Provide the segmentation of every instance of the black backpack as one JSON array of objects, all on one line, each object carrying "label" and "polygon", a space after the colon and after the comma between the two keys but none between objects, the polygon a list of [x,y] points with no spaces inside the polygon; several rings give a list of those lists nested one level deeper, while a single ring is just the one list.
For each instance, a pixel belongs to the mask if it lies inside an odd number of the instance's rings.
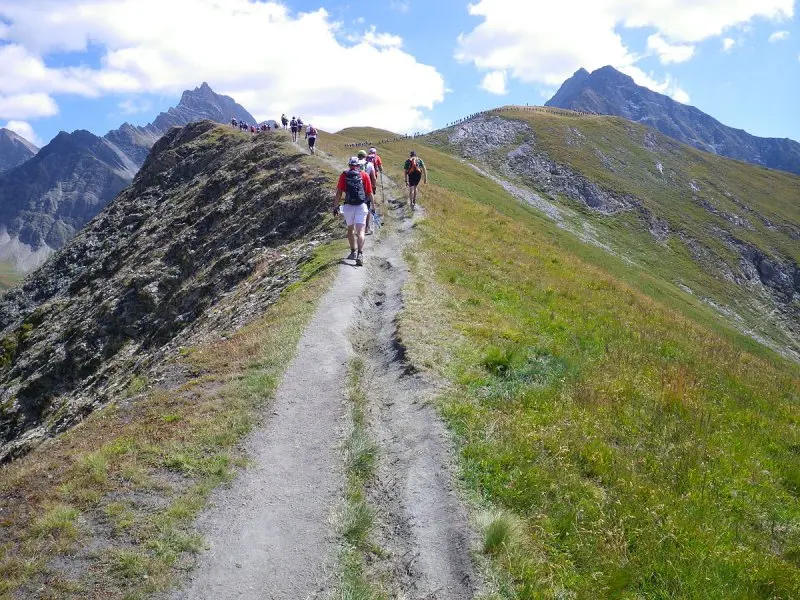
[{"label": "black backpack", "polygon": [[344,172],[346,188],[345,195],[345,203],[352,205],[359,205],[366,202],[366,196],[363,183],[361,170],[355,169],[350,169]]}]

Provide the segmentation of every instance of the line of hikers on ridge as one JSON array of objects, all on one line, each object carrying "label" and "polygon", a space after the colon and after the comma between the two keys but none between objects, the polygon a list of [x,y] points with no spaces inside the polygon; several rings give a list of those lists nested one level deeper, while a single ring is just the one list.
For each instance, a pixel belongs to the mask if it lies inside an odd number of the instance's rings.
[{"label": "line of hikers on ridge", "polygon": [[[347,227],[347,237],[350,248],[350,253],[345,260],[355,260],[355,266],[363,266],[363,251],[366,235],[373,233],[371,225],[380,226],[380,218],[377,212],[377,190],[379,175],[381,188],[383,191],[383,163],[375,147],[370,147],[369,152],[362,150],[348,160],[348,169],[341,173],[337,185],[332,210],[334,217],[342,213]],[[421,158],[417,157],[415,151],[411,151],[404,165],[405,182],[409,190],[409,202],[412,210],[416,210],[417,188],[421,181],[427,184],[427,169]]]}]

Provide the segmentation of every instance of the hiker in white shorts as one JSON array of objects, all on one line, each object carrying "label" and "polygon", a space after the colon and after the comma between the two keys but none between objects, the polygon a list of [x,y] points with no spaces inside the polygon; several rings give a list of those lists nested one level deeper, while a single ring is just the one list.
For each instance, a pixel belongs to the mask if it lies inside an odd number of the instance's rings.
[{"label": "hiker in white shorts", "polygon": [[344,196],[344,203],[342,211],[347,227],[347,237],[350,247],[350,253],[347,257],[347,261],[355,259],[356,266],[363,266],[363,250],[365,239],[365,229],[368,212],[368,202],[373,201],[373,192],[370,177],[360,169],[358,157],[352,157],[349,161],[349,169],[340,174],[333,206],[333,215],[339,214],[339,208]]}]

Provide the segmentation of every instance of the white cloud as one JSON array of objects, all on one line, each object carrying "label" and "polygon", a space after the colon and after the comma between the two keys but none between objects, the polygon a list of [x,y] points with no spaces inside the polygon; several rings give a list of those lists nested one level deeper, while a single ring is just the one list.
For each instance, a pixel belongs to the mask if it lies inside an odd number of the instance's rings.
[{"label": "white cloud", "polygon": [[404,13],[408,13],[410,10],[410,2],[407,0],[391,0],[389,4],[390,8],[399,12]]},{"label": "white cloud", "polygon": [[16,133],[30,142],[39,147],[43,147],[44,143],[35,132],[32,126],[28,122],[24,121],[11,120],[6,123],[5,128]]},{"label": "white cloud", "polygon": [[493,71],[486,74],[480,85],[481,88],[490,93],[498,95],[504,95],[508,93],[507,86],[507,77],[505,71]]},{"label": "white cloud", "polygon": [[782,31],[777,31],[771,34],[768,39],[769,43],[773,43],[787,39],[790,35],[790,32],[784,30]]},{"label": "white cloud", "polygon": [[660,34],[653,34],[647,38],[647,48],[655,53],[659,56],[661,64],[680,63],[690,60],[694,56],[695,47],[690,44],[669,44]]},{"label": "white cloud", "polygon": [[691,100],[689,94],[679,86],[677,82],[669,73],[664,80],[660,81],[651,73],[646,73],[638,67],[634,66],[621,67],[621,71],[632,77],[637,84],[657,92],[670,96],[675,100],[684,104],[688,104]]},{"label": "white cloud", "polygon": [[736,44],[736,42],[733,38],[727,37],[722,40],[722,47],[724,52],[730,52]]},{"label": "white cloud", "polygon": [[25,119],[39,117],[48,117],[58,114],[58,107],[53,98],[46,94],[40,93],[31,93],[29,94],[17,94],[5,96],[0,95],[0,119]]},{"label": "white cloud", "polygon": [[[273,1],[229,0],[75,0],[65,7],[63,0],[0,0],[0,22],[6,22],[0,35],[10,43],[0,48],[0,95],[25,93],[101,95],[108,93],[140,94],[145,93],[175,94],[207,80],[218,92],[230,94],[259,118],[273,118],[285,111],[301,113],[306,122],[313,120],[319,127],[332,128],[367,123],[400,131],[419,130],[431,126],[424,112],[443,100],[446,89],[441,74],[432,66],[422,64],[402,49],[401,37],[371,29],[360,39],[348,44],[337,37],[340,27],[323,8],[309,13],[293,13],[285,6]],[[89,47],[103,51],[100,68],[54,68],[47,66],[48,57],[55,52],[85,53]],[[369,77],[351,77],[353,64],[373,64]]]},{"label": "white cloud", "polygon": [[396,35],[385,33],[377,33],[374,25],[364,35],[361,40],[367,44],[379,48],[401,48],[403,44],[403,41],[401,37]]},{"label": "white cloud", "polygon": [[[481,20],[472,30],[459,36],[455,56],[459,61],[473,64],[478,70],[486,72],[506,70],[508,77],[528,83],[559,85],[581,67],[591,70],[607,65],[622,69],[634,66],[642,56],[625,43],[620,32],[626,28],[648,28],[654,30],[651,34],[650,50],[658,53],[663,63],[685,61],[691,46],[704,40],[719,36],[729,29],[741,27],[756,18],[777,19],[790,18],[794,15],[794,0],[599,0],[590,2],[582,0],[560,0],[556,2],[531,2],[527,0],[476,0],[468,6],[469,14]],[[686,93],[676,92],[678,98]]]},{"label": "white cloud", "polygon": [[148,99],[129,98],[118,103],[118,107],[123,114],[130,115],[142,113],[150,111],[153,109],[153,102]]}]

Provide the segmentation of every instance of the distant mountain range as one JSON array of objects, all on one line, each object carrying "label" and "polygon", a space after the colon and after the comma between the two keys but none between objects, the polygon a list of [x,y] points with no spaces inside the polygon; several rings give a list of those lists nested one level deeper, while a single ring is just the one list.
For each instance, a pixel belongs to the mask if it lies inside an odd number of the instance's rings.
[{"label": "distant mountain range", "polygon": [[800,143],[789,139],[755,137],[743,130],[726,126],[697,108],[679,103],[669,97],[635,84],[632,78],[607,65],[591,73],[584,69],[578,70],[545,105],[550,106],[622,117],[645,124],[668,136],[705,151],[767,167],[800,174]]},{"label": "distant mountain range", "polygon": [[[0,174],[0,261],[12,262],[19,270],[30,270],[43,262],[47,256],[70,239],[131,181],[143,164],[151,148],[171,127],[205,119],[226,123],[233,117],[255,124],[255,118],[231,98],[216,93],[204,82],[199,88],[184,92],[178,105],[159,115],[152,123],[142,127],[127,123],[101,137],[82,129],[71,133],[61,132],[48,144],[36,153],[33,145],[27,160]],[[3,142],[0,135],[0,151]]]},{"label": "distant mountain range", "polygon": [[37,153],[39,149],[33,144],[16,133],[6,128],[0,128],[0,173],[13,168],[25,162]]}]

